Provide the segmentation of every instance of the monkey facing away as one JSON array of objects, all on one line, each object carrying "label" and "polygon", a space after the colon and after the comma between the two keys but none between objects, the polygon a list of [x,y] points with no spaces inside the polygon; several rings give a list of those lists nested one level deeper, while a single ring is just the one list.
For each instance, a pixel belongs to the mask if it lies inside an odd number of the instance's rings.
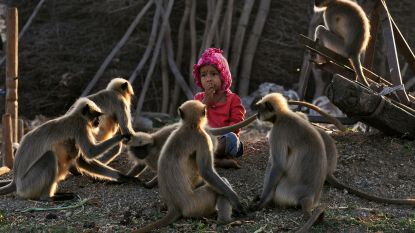
[{"label": "monkey facing away", "polygon": [[[346,190],[350,193],[354,194],[359,197],[372,201],[383,203],[405,205],[415,205],[415,199],[395,199],[380,197],[370,194],[366,193],[355,188],[349,186],[340,182],[334,175],[337,165],[338,155],[337,148],[335,142],[329,134],[324,130],[320,128],[316,128],[320,134],[323,140],[325,147],[327,159],[327,172],[326,181],[332,186],[341,190]],[[305,119],[308,120],[308,117],[304,114],[300,112],[295,112]]]},{"label": "monkey facing away", "polygon": [[[7,185],[0,189],[0,194],[7,194],[16,191],[17,195],[23,198],[47,201],[59,200],[60,198],[69,199],[70,194],[55,195],[56,190],[59,182],[64,179],[68,172],[68,168],[74,163],[81,152],[85,156],[91,159],[95,158],[121,141],[130,139],[130,135],[117,135],[96,145],[93,133],[93,128],[99,126],[99,119],[102,114],[100,109],[91,101],[82,97],[76,103],[72,109],[62,116],[46,122],[28,133],[24,136],[16,153],[13,169],[14,176],[12,181]],[[88,162],[87,164],[75,164],[82,172],[89,173],[97,177],[106,178],[100,172],[99,168],[94,170]],[[114,177],[122,178],[118,171],[109,169],[113,174]]]},{"label": "monkey facing away", "polygon": [[[370,36],[370,26],[369,21],[364,11],[358,4],[348,0],[314,0],[316,11],[324,11],[323,16],[325,26],[319,25],[316,29],[314,39],[326,47],[350,59],[357,76],[356,79],[363,83],[364,85],[369,86],[369,84],[364,75],[362,66],[360,61],[360,57],[362,53],[366,48],[369,42]],[[321,56],[317,55],[316,63],[320,63],[324,62]]]},{"label": "monkey facing away", "polygon": [[[182,217],[203,217],[208,216],[218,211],[218,223],[225,223],[231,220],[232,209],[240,213],[244,211],[237,195],[226,179],[219,176],[215,170],[213,164],[213,146],[210,137],[203,128],[206,123],[206,106],[199,101],[191,100],[182,104],[179,108],[179,114],[181,119],[180,126],[172,133],[163,147],[158,163],[158,173],[159,190],[161,197],[167,206],[168,212],[166,216],[159,220],[141,228],[136,232],[147,232],[160,227],[168,225]],[[205,184],[193,189],[192,184],[195,177],[201,177],[205,182]]]},{"label": "monkey facing away", "polygon": [[[128,146],[130,158],[135,164],[127,175],[140,177],[147,168],[149,168],[153,171],[157,171],[157,162],[163,146],[167,139],[173,131],[179,127],[180,123],[177,123],[165,126],[155,132],[150,134],[142,132],[136,132],[133,136]],[[226,134],[224,133],[232,132],[249,124],[256,120],[256,115],[254,115],[234,125],[220,128],[213,128],[205,127],[205,129],[211,138],[213,144],[213,148],[216,148],[216,136]],[[153,188],[157,183],[157,175],[148,182],[144,184],[146,188]]]},{"label": "monkey facing away", "polygon": [[273,126],[270,131],[269,136],[270,154],[269,159],[265,173],[263,190],[259,201],[252,209],[261,209],[271,203],[283,206],[301,206],[303,212],[306,217],[311,217],[312,209],[318,205],[322,189],[326,175],[326,169],[327,163],[323,141],[317,130],[306,120],[289,109],[287,101],[281,94],[273,93],[265,96],[257,102],[258,116],[259,120],[272,122]]}]

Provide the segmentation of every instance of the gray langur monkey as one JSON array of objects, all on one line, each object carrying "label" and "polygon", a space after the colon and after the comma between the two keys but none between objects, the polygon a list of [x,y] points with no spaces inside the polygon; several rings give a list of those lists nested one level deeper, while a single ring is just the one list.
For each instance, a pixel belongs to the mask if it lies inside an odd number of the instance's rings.
[{"label": "gray langur monkey", "polygon": [[[131,84],[126,80],[122,78],[114,78],[109,83],[105,89],[85,97],[92,101],[102,110],[103,114],[99,127],[95,134],[95,138],[98,142],[106,140],[114,136],[119,130],[123,134],[131,134],[135,133],[132,127],[130,110],[131,100],[134,94]],[[99,161],[105,164],[108,164],[120,154],[122,149],[122,143],[118,143],[118,144],[103,154],[99,156],[95,162]],[[76,170],[76,167],[71,167],[70,170],[73,175],[79,175],[79,171]],[[83,156],[78,156],[78,163],[87,163]]]},{"label": "gray langur monkey", "polygon": [[263,189],[259,202],[252,206],[252,210],[262,209],[270,203],[274,203],[281,206],[301,206],[303,212],[306,218],[313,218],[312,211],[319,203],[321,193],[326,175],[327,163],[325,152],[324,143],[319,133],[309,122],[292,111],[288,106],[287,100],[280,93],[273,93],[265,96],[256,103],[258,111],[258,119],[264,121],[268,121],[274,124],[269,134],[270,155],[265,173]]},{"label": "gray langur monkey", "polygon": [[[102,141],[112,137],[120,130],[122,134],[133,134],[134,132],[132,127],[130,107],[131,105],[131,100],[134,95],[134,91],[129,81],[122,78],[114,78],[109,83],[105,89],[85,97],[92,101],[102,110],[103,114],[99,128],[96,137],[96,141]],[[120,143],[98,158],[98,160],[106,164],[110,163],[114,159],[120,154],[122,147],[122,143]]]},{"label": "gray langur monkey", "polygon": [[[100,168],[91,167],[88,163],[76,163],[76,159],[81,153],[89,159],[93,159],[103,153],[123,140],[129,140],[131,135],[127,134],[121,135],[117,135],[112,138],[97,144],[96,145],[93,133],[93,129],[99,125],[99,119],[102,114],[100,109],[91,101],[85,98],[82,98],[77,101],[72,109],[62,116],[48,121],[26,134],[22,139],[20,145],[16,151],[15,160],[13,167],[13,180],[7,185],[0,189],[1,196],[16,191],[17,195],[22,198],[46,201],[64,200],[73,198],[74,194],[57,194],[56,191],[59,182],[65,178],[68,172],[68,168],[73,165],[77,167],[83,172],[105,179],[113,179],[102,174]],[[122,178],[118,171],[108,168],[114,177]]]},{"label": "gray langur monkey", "polygon": [[[365,85],[370,86],[364,75],[362,66],[360,61],[360,57],[362,53],[366,48],[369,42],[370,36],[370,26],[368,18],[362,8],[356,3],[349,0],[314,0],[316,11],[323,11],[324,26],[320,24],[316,29],[314,39],[326,47],[350,59],[352,65],[356,73],[356,80],[358,80]],[[321,63],[325,60],[319,55],[317,55],[316,63]]]},{"label": "gray langur monkey", "polygon": [[[202,217],[209,216],[217,211],[218,213],[218,223],[226,223],[231,221],[232,209],[239,213],[243,213],[244,209],[239,200],[238,196],[226,179],[218,175],[213,166],[213,146],[210,137],[204,128],[206,121],[206,106],[199,101],[193,100],[188,100],[179,107],[179,114],[181,121],[178,128],[174,130],[163,147],[158,163],[158,173],[159,190],[162,200],[166,203],[168,211],[166,216],[159,220],[141,228],[137,232],[147,232],[170,224],[182,217]],[[205,181],[205,184],[194,189],[192,185],[195,177],[199,177]]]},{"label": "gray langur monkey", "polygon": [[[327,171],[326,180],[329,184],[338,189],[342,190],[346,190],[350,193],[354,194],[359,197],[372,201],[383,203],[391,204],[406,205],[415,205],[415,199],[395,199],[380,197],[364,192],[349,186],[340,182],[334,175],[337,166],[338,154],[337,148],[335,142],[331,136],[324,130],[320,128],[316,128],[320,134],[324,142],[326,152],[327,160]],[[308,120],[308,116],[301,112],[295,112],[305,119]]]},{"label": "gray langur monkey", "polygon": [[[136,132],[129,143],[128,148],[130,159],[135,163],[132,168],[126,175],[130,176],[140,177],[143,172],[149,168],[153,171],[157,171],[157,163],[160,153],[165,142],[172,132],[179,127],[180,123],[177,123],[165,126],[153,133]],[[246,126],[256,120],[256,114],[240,122],[231,126],[219,128],[213,128],[205,127],[205,129],[211,138],[213,144],[213,148],[216,148],[216,136],[231,132]],[[154,177],[143,185],[147,188],[153,188],[157,183],[157,176]]]}]

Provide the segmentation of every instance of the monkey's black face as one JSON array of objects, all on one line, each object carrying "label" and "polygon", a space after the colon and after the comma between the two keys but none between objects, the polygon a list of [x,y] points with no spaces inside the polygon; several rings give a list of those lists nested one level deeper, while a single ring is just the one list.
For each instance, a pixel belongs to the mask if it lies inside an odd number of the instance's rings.
[{"label": "monkey's black face", "polygon": [[275,111],[273,107],[270,103],[266,102],[261,103],[255,105],[258,111],[257,116],[258,119],[264,121],[269,121],[273,122],[275,119]]},{"label": "monkey's black face", "polygon": [[130,146],[129,149],[131,153],[130,154],[139,159],[145,159],[147,156],[149,152],[150,146],[152,144],[145,144],[147,145],[137,146]]},{"label": "monkey's black face", "polygon": [[100,121],[100,117],[95,117],[92,121],[93,128],[94,126],[95,128],[99,126]]}]

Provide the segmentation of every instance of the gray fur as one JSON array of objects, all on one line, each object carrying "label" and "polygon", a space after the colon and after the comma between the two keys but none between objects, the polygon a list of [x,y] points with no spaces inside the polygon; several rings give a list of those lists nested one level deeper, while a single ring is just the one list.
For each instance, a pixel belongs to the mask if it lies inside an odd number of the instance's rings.
[{"label": "gray fur", "polygon": [[271,202],[283,206],[295,206],[300,205],[304,213],[310,217],[311,211],[319,202],[320,197],[326,174],[326,170],[327,162],[323,140],[318,132],[309,122],[293,112],[288,107],[287,100],[280,94],[275,93],[264,96],[257,104],[258,108],[258,117],[260,120],[273,122],[273,126],[269,134],[270,156],[264,178],[264,184],[262,193],[257,208],[262,208]]},{"label": "gray fur", "polygon": [[15,161],[13,169],[14,177],[12,182],[8,185],[0,189],[1,194],[16,190],[18,196],[29,199],[49,200],[54,195],[59,181],[66,177],[70,165],[74,164],[80,153],[81,152],[91,160],[101,154],[122,140],[124,136],[118,135],[106,141],[96,144],[92,132],[93,122],[96,118],[96,114],[100,113],[100,109],[91,101],[82,97],[68,113],[62,116],[51,120],[32,130],[23,137],[19,147],[16,152]]},{"label": "gray fur", "polygon": [[[218,217],[218,222],[229,222],[231,218],[229,208],[233,208],[240,212],[244,210],[236,193],[225,179],[219,176],[213,166],[213,145],[210,137],[204,129],[206,120],[205,105],[198,101],[191,100],[186,102],[179,107],[179,114],[182,119],[178,128],[172,132],[162,149],[158,163],[158,173],[159,191],[162,199],[167,204],[168,212],[167,216],[163,219],[138,230],[138,232],[146,232],[165,225],[180,217],[205,217],[214,213],[217,207],[219,212]],[[193,188],[194,177],[200,177],[206,182],[201,187]],[[226,217],[224,213],[228,213]]]},{"label": "gray fur", "polygon": [[[357,75],[355,80],[359,80],[368,87],[369,85],[364,75],[360,60],[360,56],[367,46],[370,38],[370,26],[369,21],[364,11],[358,4],[348,0],[315,0],[315,5],[318,11],[324,11],[323,17],[325,26],[320,25],[316,28],[315,35],[315,40],[317,40],[325,46],[334,51],[350,59],[352,65]],[[318,54],[318,60],[322,59]]]}]

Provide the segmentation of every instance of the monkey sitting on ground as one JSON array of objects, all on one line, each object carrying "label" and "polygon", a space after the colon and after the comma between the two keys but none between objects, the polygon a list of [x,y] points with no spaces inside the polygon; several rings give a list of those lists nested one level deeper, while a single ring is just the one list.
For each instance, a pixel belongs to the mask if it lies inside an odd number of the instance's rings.
[{"label": "monkey sitting on ground", "polygon": [[[322,138],[324,142],[326,152],[327,162],[327,170],[326,181],[332,186],[341,190],[346,190],[350,193],[354,194],[359,197],[372,201],[383,203],[405,205],[415,205],[415,199],[395,199],[380,197],[366,193],[342,183],[337,179],[334,175],[337,165],[338,155],[337,148],[335,142],[329,134],[323,129],[316,127]],[[308,116],[301,112],[295,112],[305,119],[308,120]]]},{"label": "monkey sitting on ground", "polygon": [[270,155],[265,173],[263,189],[259,202],[252,205],[250,209],[254,210],[261,209],[272,203],[282,206],[301,206],[303,212],[306,218],[315,219],[323,213],[321,211],[312,215],[312,211],[319,203],[321,193],[326,175],[327,163],[325,152],[324,143],[319,133],[309,122],[290,110],[287,101],[281,94],[273,93],[265,96],[257,102],[258,116],[259,120],[272,122],[273,126],[270,131],[269,135]]},{"label": "monkey sitting on ground", "polygon": [[[163,147],[158,163],[158,173],[159,190],[161,197],[166,204],[168,209],[167,215],[161,219],[146,226],[136,232],[147,232],[170,224],[182,217],[204,217],[209,216],[216,212],[216,207],[218,214],[218,223],[226,223],[231,221],[232,208],[239,213],[243,213],[244,209],[237,195],[229,183],[225,178],[219,176],[215,170],[213,164],[213,147],[211,139],[204,129],[206,122],[206,106],[199,101],[191,100],[182,104],[179,108],[179,115],[181,119],[180,126],[172,133]],[[195,177],[201,177],[205,182],[205,184],[194,189],[192,187],[193,181]]]},{"label": "monkey sitting on ground", "polygon": [[[126,80],[122,78],[113,78],[105,89],[91,95],[85,97],[94,102],[103,112],[103,116],[101,116],[101,121],[98,130],[96,131],[95,138],[98,142],[106,140],[115,135],[120,130],[122,134],[133,134],[134,132],[131,122],[131,115],[130,111],[131,99],[134,94],[131,84]],[[105,164],[108,164],[120,154],[122,149],[122,143],[120,143],[97,158],[96,162],[100,161]],[[70,170],[72,174],[76,175],[80,175],[80,174],[75,167],[71,167]],[[78,156],[78,163],[86,163],[84,156]]]},{"label": "monkey sitting on ground", "polygon": [[[85,98],[81,98],[75,104],[73,108],[64,115],[55,119],[51,120],[32,130],[23,137],[16,153],[13,169],[14,176],[12,181],[7,185],[0,189],[0,194],[7,194],[16,191],[17,195],[22,198],[49,201],[64,200],[73,198],[74,194],[69,194],[55,195],[56,190],[59,182],[64,179],[68,172],[68,168],[73,165],[80,153],[91,159],[95,158],[123,140],[130,140],[131,135],[127,134],[123,135],[117,135],[96,145],[92,130],[99,125],[99,119],[102,114],[100,109],[91,101]],[[91,166],[88,162],[75,164],[81,171],[97,177],[110,179],[101,173],[101,167]],[[112,172],[114,177],[122,178],[123,176],[115,170],[108,168]]]},{"label": "monkey sitting on ground", "polygon": [[[177,123],[165,126],[155,132],[150,134],[142,132],[136,132],[133,136],[128,146],[130,158],[135,163],[131,170],[127,174],[128,176],[139,177],[148,167],[153,171],[157,171],[157,162],[162,148],[165,142],[172,132],[179,127],[180,123]],[[246,126],[255,120],[256,120],[256,114],[234,125],[220,128],[213,128],[205,127],[205,129],[211,138],[213,144],[213,148],[216,148],[216,136],[225,134],[236,130]],[[153,188],[157,183],[157,175],[148,182],[143,184],[147,188]],[[223,164],[223,159],[222,161],[221,167],[228,165],[227,169],[235,167],[231,162],[227,164]]]},{"label": "monkey sitting on ground", "polygon": [[[352,65],[356,73],[356,81],[358,80],[365,85],[370,86],[364,75],[362,66],[360,61],[360,57],[362,53],[366,48],[369,42],[370,36],[370,26],[369,21],[364,11],[358,4],[348,0],[315,0],[315,11],[324,11],[323,16],[325,26],[319,25],[316,29],[314,39],[326,47],[335,52],[350,59]],[[317,54],[317,63],[324,63],[324,58]]]},{"label": "monkey sitting on ground", "polygon": [[[133,134],[134,132],[131,121],[131,113],[130,111],[131,99],[134,95],[134,91],[129,81],[122,78],[113,78],[105,89],[85,97],[92,101],[101,109],[104,114],[102,117],[98,132],[96,136],[96,141],[102,141],[112,137],[120,130],[122,134]],[[106,164],[110,163],[114,159],[120,154],[123,145],[120,143],[98,158],[98,160]]]}]

